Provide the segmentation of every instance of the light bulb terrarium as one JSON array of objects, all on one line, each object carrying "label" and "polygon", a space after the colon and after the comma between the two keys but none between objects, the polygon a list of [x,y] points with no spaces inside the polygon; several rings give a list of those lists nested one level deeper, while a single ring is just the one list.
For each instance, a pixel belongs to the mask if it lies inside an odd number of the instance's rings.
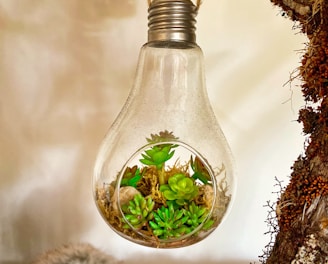
[{"label": "light bulb terrarium", "polygon": [[207,96],[204,77],[202,50],[195,43],[195,25],[198,6],[189,0],[152,0],[149,7],[149,21],[148,42],[141,48],[135,82],[126,103],[104,139],[97,158],[93,181],[94,198],[100,213],[112,229],[122,237],[141,245],[164,248],[181,247],[193,244],[205,238],[217,228],[229,211],[236,184],[234,178],[230,149],[214,115]]}]

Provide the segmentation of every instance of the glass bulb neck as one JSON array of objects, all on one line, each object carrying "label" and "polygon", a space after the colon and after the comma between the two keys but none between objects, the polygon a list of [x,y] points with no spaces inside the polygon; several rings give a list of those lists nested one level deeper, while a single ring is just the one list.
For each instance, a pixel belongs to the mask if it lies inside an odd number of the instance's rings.
[{"label": "glass bulb neck", "polygon": [[159,41],[180,41],[194,43],[196,42],[196,33],[195,35],[196,28],[195,24],[196,24],[197,7],[193,3],[191,0],[153,0],[150,5],[148,11],[148,42]]}]

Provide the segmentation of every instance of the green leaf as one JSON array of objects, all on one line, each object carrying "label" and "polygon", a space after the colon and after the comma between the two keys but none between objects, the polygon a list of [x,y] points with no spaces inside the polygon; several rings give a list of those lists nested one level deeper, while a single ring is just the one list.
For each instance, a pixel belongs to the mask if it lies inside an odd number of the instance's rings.
[{"label": "green leaf", "polygon": [[155,163],[154,162],[147,159],[140,159],[139,161],[144,164],[147,165],[155,165]]},{"label": "green leaf", "polygon": [[176,194],[173,192],[169,190],[167,190],[163,192],[163,194],[167,200],[175,200],[176,198]]},{"label": "green leaf", "polygon": [[164,230],[161,229],[157,229],[153,231],[154,235],[159,237],[159,236],[163,235],[164,231]]},{"label": "green leaf", "polygon": [[206,221],[203,226],[203,229],[206,230],[210,228],[211,228],[214,223],[214,220],[210,219],[211,220]]},{"label": "green leaf", "polygon": [[190,159],[190,164],[194,172],[194,173],[192,176],[195,180],[199,180],[205,184],[211,184],[211,177],[208,170],[207,169],[201,160],[196,156],[194,160],[193,161],[192,155]]},{"label": "green leaf", "polygon": [[153,221],[149,221],[149,224],[152,229],[158,229],[161,228],[157,225],[159,224],[154,223]]}]

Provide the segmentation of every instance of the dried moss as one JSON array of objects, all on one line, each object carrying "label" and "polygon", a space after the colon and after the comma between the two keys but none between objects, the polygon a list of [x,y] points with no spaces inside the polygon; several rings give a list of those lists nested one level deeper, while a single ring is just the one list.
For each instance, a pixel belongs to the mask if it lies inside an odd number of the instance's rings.
[{"label": "dried moss", "polygon": [[[281,7],[292,20],[298,21],[301,31],[308,36],[309,41],[299,69],[299,75],[303,82],[301,86],[304,98],[307,104],[299,113],[298,121],[303,124],[303,131],[307,136],[305,143],[305,155],[298,158],[294,163],[289,184],[281,193],[276,206],[276,215],[278,227],[278,231],[273,244],[261,260],[262,263],[274,264],[297,263],[322,263],[328,259],[327,241],[328,237],[328,227],[325,223],[328,216],[328,110],[328,1],[320,0],[270,0],[275,4]],[[315,244],[315,248],[308,247],[310,239]],[[312,261],[305,256],[315,256]],[[305,250],[313,251],[305,254]]]}]

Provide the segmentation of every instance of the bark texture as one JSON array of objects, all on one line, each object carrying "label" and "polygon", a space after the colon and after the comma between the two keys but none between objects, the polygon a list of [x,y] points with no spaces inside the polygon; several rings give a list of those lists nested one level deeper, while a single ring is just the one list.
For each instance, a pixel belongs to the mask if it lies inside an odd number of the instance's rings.
[{"label": "bark texture", "polygon": [[278,5],[288,17],[299,25],[301,31],[308,36],[308,40],[298,72],[302,82],[301,87],[306,104],[299,112],[298,121],[303,124],[303,131],[306,135],[304,155],[297,158],[293,165],[290,181],[287,186],[282,192],[277,202],[276,211],[278,230],[275,240],[263,262],[268,264],[303,263],[328,263],[328,132],[328,4],[328,0],[270,0],[273,4]]}]

